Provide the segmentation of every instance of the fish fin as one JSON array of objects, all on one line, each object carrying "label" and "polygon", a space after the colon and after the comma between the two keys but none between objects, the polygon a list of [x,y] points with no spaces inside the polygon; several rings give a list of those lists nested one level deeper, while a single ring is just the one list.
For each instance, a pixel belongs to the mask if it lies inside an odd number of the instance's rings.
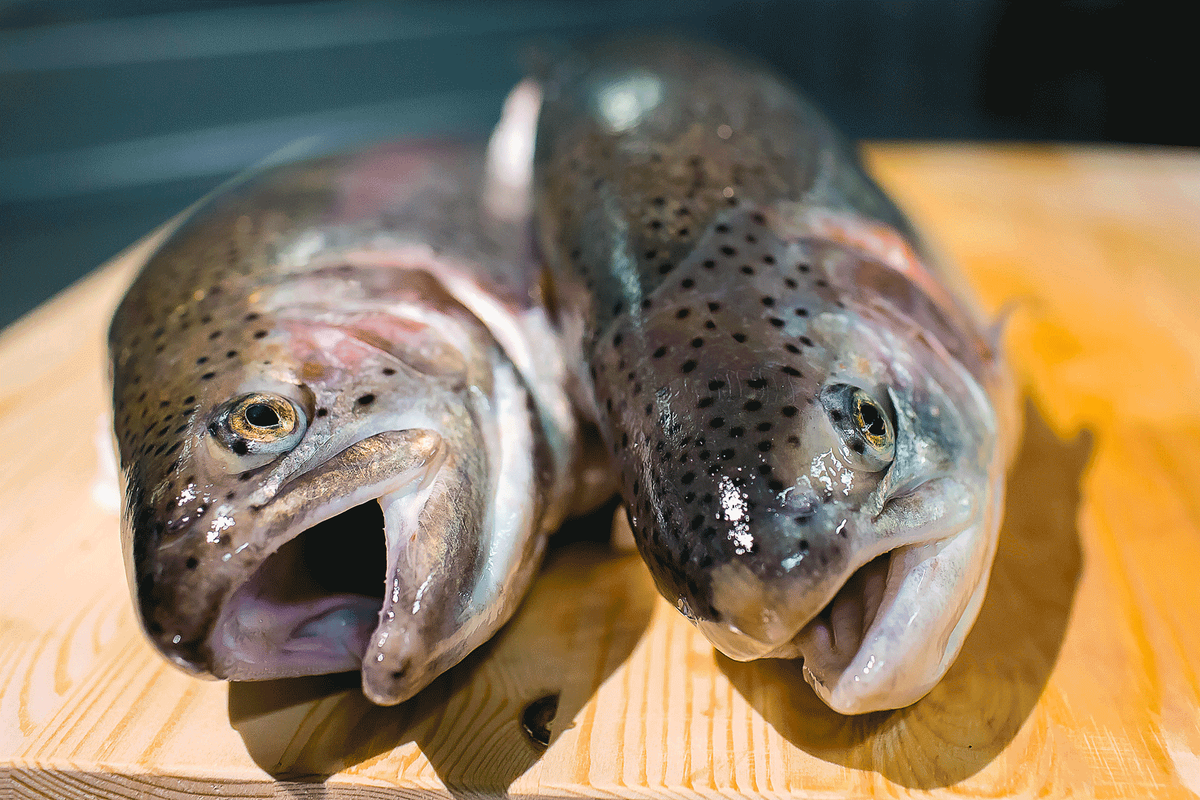
[{"label": "fish fin", "polygon": [[488,211],[497,218],[517,222],[527,218],[530,209],[535,136],[542,95],[542,85],[531,77],[519,82],[509,93],[504,103],[501,116],[488,141],[485,158],[483,201]]}]

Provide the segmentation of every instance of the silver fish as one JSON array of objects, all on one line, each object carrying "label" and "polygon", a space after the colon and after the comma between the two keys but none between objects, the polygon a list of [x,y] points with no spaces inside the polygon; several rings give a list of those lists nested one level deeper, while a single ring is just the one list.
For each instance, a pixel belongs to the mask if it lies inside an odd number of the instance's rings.
[{"label": "silver fish", "polygon": [[534,185],[536,227],[586,370],[580,377],[619,470],[632,530],[659,590],[730,658],[804,657],[804,674],[824,701],[842,714],[900,707],[922,698],[947,670],[979,610],[996,545],[1016,416],[1012,380],[986,329],[905,217],[865,174],[854,154],[813,106],[763,66],[704,45],[641,38],[562,61],[542,83],[545,97],[538,125]]},{"label": "silver fish", "polygon": [[[482,147],[449,143],[400,144],[269,169],[235,185],[195,211],[150,259],[115,314],[110,334],[115,429],[124,484],[124,547],[131,586],[146,634],[166,657],[188,671],[234,680],[256,680],[362,669],[363,692],[379,705],[404,701],[491,636],[512,614],[529,585],[549,534],[581,500],[579,475],[586,473],[557,334],[542,305],[538,271],[530,253],[527,194],[510,154],[485,161]],[[602,474],[589,498],[603,497]]]}]

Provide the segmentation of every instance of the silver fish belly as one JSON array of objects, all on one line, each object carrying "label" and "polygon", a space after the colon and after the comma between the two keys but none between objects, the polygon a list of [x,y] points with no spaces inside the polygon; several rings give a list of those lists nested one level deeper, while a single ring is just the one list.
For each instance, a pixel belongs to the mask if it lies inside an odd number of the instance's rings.
[{"label": "silver fish belly", "polygon": [[535,157],[535,224],[585,370],[579,377],[616,463],[635,538],[662,594],[731,658],[804,657],[806,678],[825,702],[842,714],[901,707],[922,698],[949,668],[979,610],[995,550],[1016,416],[1012,380],[969,305],[952,289],[953,275],[936,265],[909,222],[863,172],[854,154],[810,103],[764,68],[705,45],[634,39],[565,61],[544,80]]},{"label": "silver fish belly", "polygon": [[128,575],[143,628],[158,650],[185,670],[233,680],[267,679],[361,669],[364,693],[375,703],[392,704],[408,698],[487,639],[511,616],[529,584],[547,539],[575,502],[580,450],[556,332],[540,302],[539,273],[529,251],[528,207],[477,146],[413,142],[269,169],[238,183],[194,212],[148,261],[115,314],[110,333],[115,430],[124,485],[123,537]]}]

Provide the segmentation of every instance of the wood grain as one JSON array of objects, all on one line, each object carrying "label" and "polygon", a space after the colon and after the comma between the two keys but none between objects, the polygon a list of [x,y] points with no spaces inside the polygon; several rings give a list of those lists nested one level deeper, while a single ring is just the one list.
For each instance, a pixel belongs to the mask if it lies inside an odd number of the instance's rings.
[{"label": "wood grain", "polygon": [[[825,709],[790,662],[734,663],[721,658],[657,595],[637,558],[588,541],[557,547],[517,618],[497,639],[408,704],[390,709],[371,707],[347,677],[232,685],[194,680],[163,663],[141,638],[132,615],[98,441],[106,444],[103,336],[109,313],[146,247],[132,251],[6,330],[0,338],[0,795],[19,797],[552,797],[659,798],[925,796],[1200,797],[1200,480],[1200,155],[1166,150],[901,146],[874,147],[870,158],[883,181],[960,263],[990,311],[1012,302],[1006,341],[1025,385],[1027,422],[991,588],[980,618],[957,664],[930,696],[906,710],[844,719]],[[530,702],[558,695],[549,747],[539,747],[520,720]]]}]

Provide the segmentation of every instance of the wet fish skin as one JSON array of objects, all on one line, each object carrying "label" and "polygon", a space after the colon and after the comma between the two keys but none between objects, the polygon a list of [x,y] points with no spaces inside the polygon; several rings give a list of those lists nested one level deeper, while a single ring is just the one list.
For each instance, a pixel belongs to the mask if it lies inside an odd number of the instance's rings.
[{"label": "wet fish skin", "polygon": [[[391,145],[269,169],[241,182],[193,212],[149,260],[115,313],[109,336],[115,427],[123,484],[123,541],[130,584],[144,629],[162,654],[187,671],[238,681],[362,669],[364,693],[379,704],[402,702],[491,636],[513,613],[538,563],[547,535],[579,500],[575,487],[581,452],[554,329],[543,308],[519,197],[497,211],[485,199],[494,181],[479,146],[446,142]],[[363,517],[344,517],[350,528],[330,529],[327,520],[375,500],[385,520],[372,536],[356,531]],[[327,576],[321,562],[338,561],[352,540],[368,558],[360,577],[352,567]]]},{"label": "wet fish skin", "polygon": [[[562,308],[572,311],[585,391],[616,463],[635,539],[662,593],[732,659],[804,656],[806,677],[829,706],[846,714],[904,706],[922,697],[948,669],[979,609],[995,549],[1016,414],[1011,378],[951,273],[937,263],[904,215],[863,172],[853,152],[815,108],[761,65],[702,44],[656,38],[609,43],[563,62],[543,81],[545,98],[538,126],[535,174],[535,217],[543,252],[555,275]],[[864,419],[878,428],[882,448],[866,445]]]}]

